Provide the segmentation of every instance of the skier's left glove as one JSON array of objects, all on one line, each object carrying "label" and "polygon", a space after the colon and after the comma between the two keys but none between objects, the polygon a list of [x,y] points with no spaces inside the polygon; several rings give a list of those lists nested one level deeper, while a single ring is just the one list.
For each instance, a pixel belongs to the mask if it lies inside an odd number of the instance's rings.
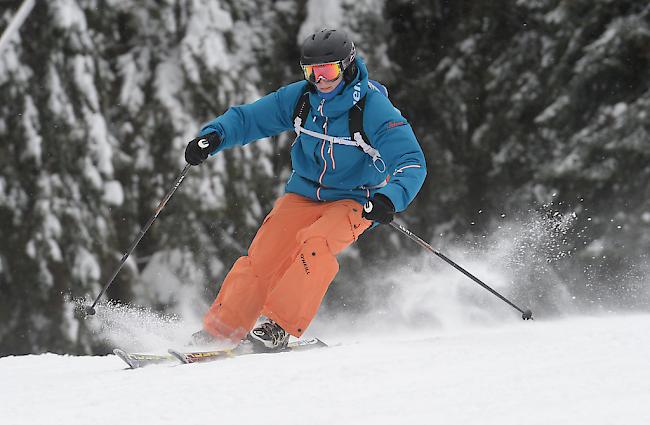
[{"label": "skier's left glove", "polygon": [[368,220],[375,221],[384,224],[389,224],[393,219],[395,212],[394,205],[388,197],[382,194],[377,193],[364,205],[363,210],[362,217]]},{"label": "skier's left glove", "polygon": [[194,139],[188,143],[185,152],[185,156],[186,162],[194,166],[201,164],[205,160],[206,160],[209,154],[217,149],[221,141],[219,136],[216,132],[212,132]]}]

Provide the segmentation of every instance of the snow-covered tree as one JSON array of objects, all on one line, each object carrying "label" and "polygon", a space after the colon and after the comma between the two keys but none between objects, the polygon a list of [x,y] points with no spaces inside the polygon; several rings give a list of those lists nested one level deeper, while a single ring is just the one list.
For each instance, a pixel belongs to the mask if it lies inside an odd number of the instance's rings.
[{"label": "snow-covered tree", "polygon": [[[512,2],[379,0],[320,2],[304,0],[255,1],[251,0],[56,0],[39,2],[0,57],[0,354],[46,351],[97,351],[103,349],[67,299],[95,296],[185,164],[183,149],[203,123],[224,112],[230,105],[248,102],[301,77],[298,61],[300,41],[310,32],[329,25],[350,31],[373,76],[388,86],[393,102],[411,122],[427,156],[429,175],[420,195],[402,218],[419,234],[442,245],[455,241],[478,245],[505,220],[537,211],[561,222],[574,213],[573,231],[566,234],[562,249],[573,254],[570,262],[532,267],[527,278],[537,289],[521,297],[544,297],[548,286],[560,279],[573,283],[569,290],[590,301],[612,295],[630,305],[640,305],[637,288],[648,271],[646,255],[650,241],[649,166],[650,60],[650,5],[632,0],[544,0]],[[290,133],[221,154],[192,170],[131,257],[106,296],[179,314],[211,300],[234,259],[245,252],[262,218],[270,210],[290,172]],[[416,254],[420,248],[386,229],[375,229],[341,257],[343,267],[327,298],[328,308],[360,308],[369,294],[354,282],[367,274],[380,281],[384,265],[405,262],[397,253]],[[7,27],[22,1],[2,1],[0,31]]]}]

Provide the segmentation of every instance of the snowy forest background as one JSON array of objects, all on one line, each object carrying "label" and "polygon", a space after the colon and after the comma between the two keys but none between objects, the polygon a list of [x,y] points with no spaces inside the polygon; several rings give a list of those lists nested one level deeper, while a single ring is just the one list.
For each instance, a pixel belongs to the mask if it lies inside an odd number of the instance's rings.
[{"label": "snowy forest background", "polygon": [[[519,0],[487,2],[474,0],[344,0],[323,2],[302,0],[40,0],[0,56],[0,355],[44,352],[99,353],[107,348],[75,309],[73,299],[93,299],[183,167],[184,147],[203,123],[225,111],[229,105],[252,101],[284,84],[300,79],[299,44],[308,33],[327,26],[348,29],[369,66],[371,76],[388,86],[392,101],[410,121],[425,151],[429,173],[419,197],[400,219],[413,231],[492,284],[506,280],[505,294],[543,317],[578,310],[648,310],[650,224],[650,3],[638,0]],[[202,313],[231,264],[245,251],[262,219],[280,194],[290,171],[288,153],[291,133],[220,154],[191,171],[108,291],[106,298],[171,314]],[[371,232],[341,256],[342,269],[329,292],[323,310],[340,314],[378,309],[396,288],[409,284],[409,273],[437,274],[447,270],[410,241],[384,227]],[[0,31],[7,27],[22,1],[0,1]],[[467,302],[488,308],[495,302],[477,289],[468,290]],[[424,310],[412,320],[428,320]]]}]

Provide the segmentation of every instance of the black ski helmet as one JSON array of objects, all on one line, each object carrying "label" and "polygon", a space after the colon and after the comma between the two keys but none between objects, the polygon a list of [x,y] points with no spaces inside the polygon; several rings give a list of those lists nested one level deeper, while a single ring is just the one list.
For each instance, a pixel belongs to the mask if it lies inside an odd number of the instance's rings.
[{"label": "black ski helmet", "polygon": [[356,65],[353,63],[356,56],[356,50],[354,44],[345,31],[330,29],[323,29],[307,37],[302,44],[300,61],[301,65],[309,65],[322,63],[341,62],[346,81],[351,81],[356,75]]}]

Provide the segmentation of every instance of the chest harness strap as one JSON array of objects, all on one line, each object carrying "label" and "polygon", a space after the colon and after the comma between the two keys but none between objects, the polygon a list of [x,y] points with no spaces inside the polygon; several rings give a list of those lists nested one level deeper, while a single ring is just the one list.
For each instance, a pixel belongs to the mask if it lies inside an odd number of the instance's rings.
[{"label": "chest harness strap", "polygon": [[332,136],[306,129],[302,125],[309,113],[309,92],[307,91],[301,97],[297,105],[294,121],[294,128],[297,138],[303,133],[308,135],[331,143],[343,145],[359,147],[365,153],[371,157],[374,165],[378,172],[382,173],[386,171],[386,165],[377,149],[374,148],[365,141],[366,137],[362,127],[363,111],[365,104],[365,96],[350,109],[349,116],[350,134],[354,135],[352,139]]}]

